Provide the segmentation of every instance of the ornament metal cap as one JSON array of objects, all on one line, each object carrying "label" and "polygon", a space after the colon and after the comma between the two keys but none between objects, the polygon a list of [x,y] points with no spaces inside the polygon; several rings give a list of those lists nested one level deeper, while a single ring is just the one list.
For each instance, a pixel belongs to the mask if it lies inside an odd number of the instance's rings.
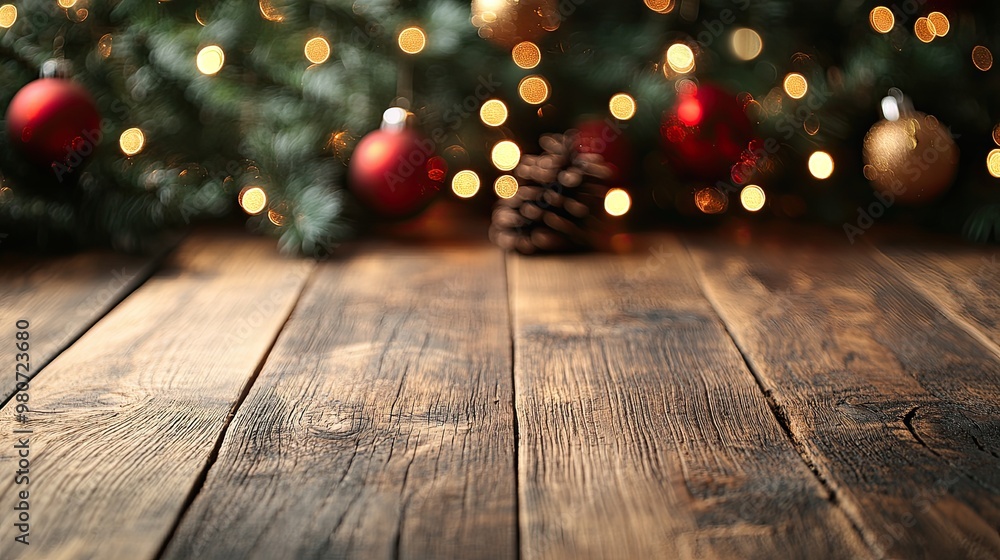
[{"label": "ornament metal cap", "polygon": [[40,78],[68,78],[73,74],[72,69],[72,63],[64,58],[52,58],[43,62],[39,72]]},{"label": "ornament metal cap", "polygon": [[405,129],[407,124],[408,117],[410,116],[409,112],[400,107],[391,107],[383,113],[382,122],[380,128],[385,131],[393,132],[397,132]]},{"label": "ornament metal cap", "polygon": [[905,116],[913,114],[915,110],[911,100],[898,88],[890,88],[888,94],[881,102],[881,111],[885,120],[894,122]]}]

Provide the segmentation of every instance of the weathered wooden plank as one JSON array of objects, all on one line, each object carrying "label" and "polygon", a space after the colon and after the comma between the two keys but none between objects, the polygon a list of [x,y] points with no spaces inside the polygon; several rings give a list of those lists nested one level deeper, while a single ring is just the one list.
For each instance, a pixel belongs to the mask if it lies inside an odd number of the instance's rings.
[{"label": "weathered wooden plank", "polygon": [[[275,256],[272,241],[218,234],[195,236],[186,241],[161,270],[53,361],[29,389],[31,410],[27,424],[16,422],[10,406],[0,413],[0,433],[12,434],[15,429],[30,429],[29,484],[16,484],[13,471],[19,450],[5,444],[0,450],[0,465],[12,470],[0,478],[0,496],[7,496],[9,505],[0,524],[0,558],[68,559],[73,558],[153,558],[173,527],[215,446],[227,419],[297,299],[313,264],[288,260]],[[30,546],[17,543],[11,508],[17,492],[27,490],[30,497]]]},{"label": "weathered wooden plank", "polygon": [[435,249],[419,246],[407,248],[363,248],[346,262],[323,265],[287,325],[243,406],[239,409],[205,485],[165,551],[165,558],[512,558],[516,556],[516,506],[510,336],[502,253],[492,248]]},{"label": "weathered wooden plank", "polygon": [[[3,332],[13,334],[16,322],[23,319],[30,322],[30,376],[32,377],[149,276],[160,257],[156,255],[148,257],[127,256],[105,252],[92,252],[71,256],[36,258],[23,255],[3,255],[4,264],[0,271],[0,316]],[[0,403],[6,402],[15,391],[15,375],[0,376]],[[14,364],[14,345],[6,345],[0,355],[6,364]]]},{"label": "weathered wooden plank", "polygon": [[992,352],[945,316],[908,284],[899,269],[888,265],[867,246],[852,246],[821,234],[785,231],[782,237],[761,236],[742,246],[699,238],[690,245],[708,293],[806,457],[852,517],[869,544],[888,557],[993,558],[1000,556],[1000,462],[992,451],[1000,448],[1000,366]]},{"label": "weathered wooden plank", "polygon": [[902,274],[946,315],[996,351],[1000,346],[1000,279],[1000,250],[995,246],[972,245],[953,242],[925,242],[917,243],[896,240],[877,243],[878,249],[899,267]]},{"label": "weathered wooden plank", "polygon": [[530,258],[511,257],[509,264],[515,332],[515,383],[519,430],[519,476],[522,552],[525,558],[854,558],[871,556],[842,510],[828,500],[827,492],[794,450],[739,353],[695,281],[688,255],[676,239],[664,237],[639,254]]}]

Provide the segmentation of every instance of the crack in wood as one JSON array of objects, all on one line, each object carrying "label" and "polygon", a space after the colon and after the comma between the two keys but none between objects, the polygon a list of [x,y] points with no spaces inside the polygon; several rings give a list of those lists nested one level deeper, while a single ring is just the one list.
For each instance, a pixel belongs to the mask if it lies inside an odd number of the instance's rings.
[{"label": "crack in wood", "polygon": [[919,406],[915,406],[903,416],[902,421],[909,432],[918,443],[936,456],[941,456],[938,452],[932,448],[919,436],[914,427],[912,422],[916,415],[917,411],[920,407]]}]

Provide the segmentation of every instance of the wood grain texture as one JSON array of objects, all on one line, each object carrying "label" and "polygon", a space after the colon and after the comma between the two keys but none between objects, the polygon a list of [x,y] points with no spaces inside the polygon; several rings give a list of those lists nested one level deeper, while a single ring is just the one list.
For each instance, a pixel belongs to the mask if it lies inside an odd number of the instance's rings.
[{"label": "wood grain texture", "polygon": [[[19,255],[3,255],[3,266],[0,270],[0,319],[3,333],[12,338],[17,320],[24,319],[30,322],[31,377],[43,369],[57,355],[149,276],[160,257],[134,257],[102,252],[91,252],[72,256],[36,258]],[[15,375],[0,376],[0,402],[6,402],[15,391]],[[0,357],[4,364],[12,364],[14,360],[14,346],[4,345]]]},{"label": "wood grain texture", "polygon": [[918,242],[897,240],[877,243],[878,250],[899,267],[901,274],[951,319],[964,327],[986,345],[993,347],[995,352],[1000,348],[1000,281],[1000,250],[995,246],[970,245],[953,242]]},{"label": "wood grain texture", "polygon": [[895,558],[1000,558],[1000,462],[993,450],[1000,449],[1000,366],[993,352],[943,314],[908,283],[902,272],[864,245],[852,246],[828,236],[785,232],[778,237],[762,236],[741,247],[714,239],[693,239],[690,245],[709,297],[721,314],[802,451],[879,554]]},{"label": "wood grain texture", "polygon": [[698,287],[686,252],[674,238],[663,237],[638,254],[566,256],[534,258],[511,257],[509,264],[515,331],[515,382],[519,432],[519,458],[521,549],[524,558],[862,558],[871,555],[847,519],[794,450],[729,336]]},{"label": "wood grain texture", "polygon": [[237,414],[206,482],[165,552],[165,558],[375,558],[512,558],[516,556],[516,506],[510,336],[502,253],[494,248],[443,249],[415,246],[407,248],[364,249],[344,263],[327,263],[319,271],[287,325],[247,399]]},{"label": "wood grain texture", "polygon": [[[13,486],[13,476],[0,476],[0,495],[13,499],[17,490],[30,490],[31,531],[29,547],[14,542],[15,527],[6,519],[0,526],[0,554],[1,558],[63,559],[116,558],[139,559],[153,557],[172,528],[209,457],[231,410],[290,312],[313,265],[275,257],[272,240],[216,235],[188,238],[167,265],[51,363],[30,389],[30,485]],[[9,406],[0,415],[0,432],[8,435],[25,424],[15,423]],[[0,448],[0,466],[16,465],[16,450],[7,444]]]}]

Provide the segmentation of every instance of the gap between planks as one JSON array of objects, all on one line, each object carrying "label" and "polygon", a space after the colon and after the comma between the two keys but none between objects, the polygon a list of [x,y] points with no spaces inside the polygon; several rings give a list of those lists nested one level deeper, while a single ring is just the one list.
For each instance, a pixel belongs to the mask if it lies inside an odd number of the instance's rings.
[{"label": "gap between planks", "polygon": [[518,392],[515,357],[517,352],[515,330],[516,320],[513,299],[513,288],[511,278],[511,259],[516,258],[512,253],[508,252],[504,255],[503,264],[505,293],[507,297],[507,313],[509,329],[511,365],[509,376],[510,376],[512,400],[511,404],[513,411],[512,417],[514,446],[513,450],[514,488],[514,511],[517,512],[514,530],[516,558],[520,560],[524,557],[521,524],[523,519],[520,514],[521,502],[521,483],[519,473],[520,458],[519,454],[520,444],[520,430],[516,399]]},{"label": "gap between planks", "polygon": [[[834,490],[838,505],[861,525],[865,541],[881,555],[926,553],[961,546],[965,553],[990,553],[1000,542],[990,521],[999,513],[989,497],[993,491],[992,457],[984,455],[997,436],[988,427],[976,428],[976,417],[990,414],[998,356],[940,308],[942,301],[921,289],[866,245],[852,252],[823,233],[792,242],[779,231],[758,231],[753,244],[738,248],[686,237],[687,250],[696,263],[706,295],[723,319],[759,383],[773,394],[777,414],[788,417],[788,426],[805,447],[820,473]],[[951,306],[983,323],[981,316],[969,314],[983,294],[968,295],[969,285],[956,283],[970,263],[951,253],[934,262],[923,245],[913,258],[922,282],[945,294]],[[995,324],[992,307],[984,306],[988,325]],[[913,425],[917,410],[921,410],[921,426]],[[971,286],[984,293],[988,288]]]},{"label": "gap between planks", "polygon": [[719,307],[718,301],[706,289],[706,279],[704,270],[696,262],[686,239],[682,239],[681,243],[684,248],[686,257],[691,267],[695,272],[702,295],[709,304],[731,341],[738,351],[746,367],[750,371],[772,414],[801,460],[828,494],[827,499],[832,505],[843,513],[854,530],[874,555],[880,555],[876,544],[863,528],[863,524],[856,512],[846,508],[840,503],[837,490],[820,471],[814,459],[803,441],[793,431],[788,417],[774,397],[773,393],[767,388],[759,370],[749,358],[747,351],[734,334],[729,323]]},{"label": "gap between planks", "polygon": [[[153,276],[161,266],[185,239],[186,235],[177,235],[165,239],[162,246],[147,257],[131,257],[115,254],[85,253],[64,259],[53,259],[31,264],[28,274],[37,268],[67,270],[77,274],[70,286],[52,286],[58,279],[48,275],[31,286],[31,291],[23,297],[16,294],[6,296],[14,301],[10,307],[0,304],[0,312],[8,311],[14,315],[10,320],[26,318],[32,323],[29,329],[35,341],[42,340],[40,351],[35,343],[30,353],[33,357],[28,377],[29,382],[37,379],[44,369]],[[88,269],[91,258],[101,263],[101,268],[110,266],[112,280],[118,279],[120,285],[114,288],[107,298],[98,297],[101,289],[108,290],[106,274],[91,275]],[[0,384],[0,410],[4,409],[18,391],[11,378],[6,377]],[[61,322],[58,331],[49,330],[47,325],[57,319]],[[80,308],[90,302],[91,309],[81,314]],[[37,306],[47,311],[38,318]],[[85,315],[77,321],[71,310],[77,315]],[[125,272],[132,267],[136,269],[131,273]],[[45,301],[37,301],[42,295]],[[47,309],[54,305],[57,309]],[[28,258],[29,263],[36,259]]]},{"label": "gap between planks", "polygon": [[184,517],[203,488],[209,472],[218,459],[219,453],[236,413],[244,403],[270,356],[278,340],[301,301],[303,295],[315,279],[319,266],[313,266],[300,287],[291,306],[280,327],[275,330],[273,338],[256,366],[252,374],[244,385],[236,401],[227,415],[222,428],[217,438],[202,470],[188,494],[170,529],[153,558],[158,559],[162,558],[169,544],[174,537]]}]

